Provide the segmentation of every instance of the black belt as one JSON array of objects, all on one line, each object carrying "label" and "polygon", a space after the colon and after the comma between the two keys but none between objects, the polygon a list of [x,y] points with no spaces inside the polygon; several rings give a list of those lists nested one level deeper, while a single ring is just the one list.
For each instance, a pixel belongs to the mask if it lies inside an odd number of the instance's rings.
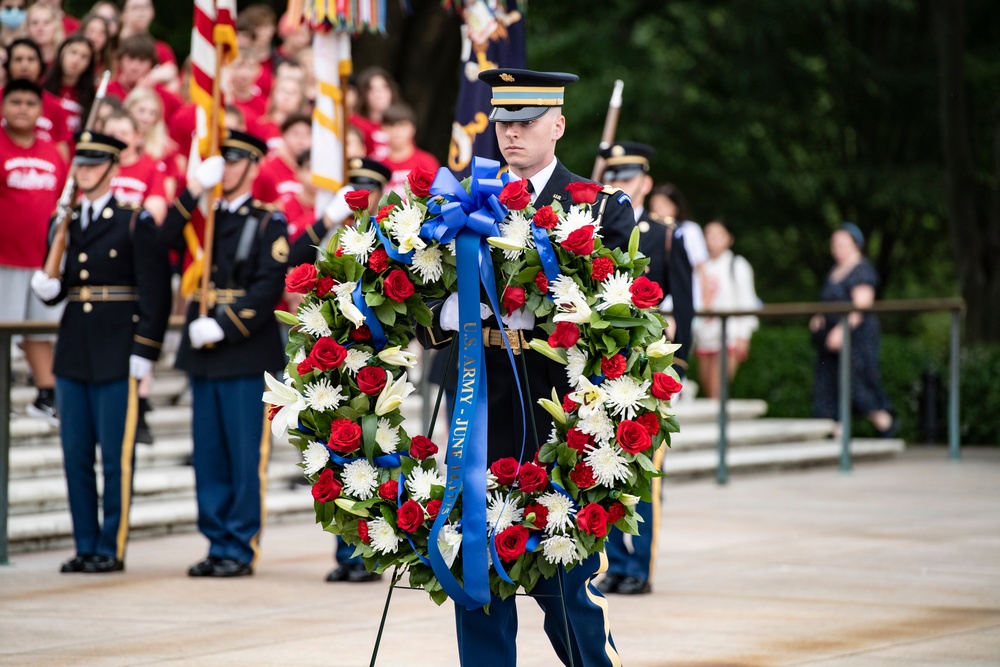
[{"label": "black belt", "polygon": [[[526,334],[530,333],[522,330],[514,330],[505,328],[506,335],[509,342],[511,351],[516,355],[519,355],[523,349],[529,349],[529,344],[530,340]],[[487,348],[506,348],[500,328],[483,327],[483,345]]]},{"label": "black belt", "polygon": [[138,295],[135,286],[115,286],[85,285],[68,288],[68,301],[91,302],[138,301]]}]

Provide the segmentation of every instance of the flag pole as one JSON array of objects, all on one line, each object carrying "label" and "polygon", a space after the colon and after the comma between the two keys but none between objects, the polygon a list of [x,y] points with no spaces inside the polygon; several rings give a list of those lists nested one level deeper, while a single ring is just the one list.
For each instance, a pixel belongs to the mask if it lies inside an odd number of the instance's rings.
[{"label": "flag pole", "polygon": [[[221,195],[221,183],[203,193],[207,200],[207,210],[205,219],[201,280],[201,298],[199,304],[199,317],[207,316],[209,304],[209,285],[211,276],[214,239],[215,216],[216,212],[215,202]],[[218,155],[219,149],[219,115],[221,104],[221,76],[222,62],[225,45],[216,39],[215,50],[215,71],[213,80],[212,95],[213,100],[209,130],[209,146],[210,156]]]}]

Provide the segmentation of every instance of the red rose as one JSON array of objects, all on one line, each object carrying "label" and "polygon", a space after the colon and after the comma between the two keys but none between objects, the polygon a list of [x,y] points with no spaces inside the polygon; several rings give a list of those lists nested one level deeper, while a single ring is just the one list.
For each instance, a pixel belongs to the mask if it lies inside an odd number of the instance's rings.
[{"label": "red rose", "polygon": [[547,525],[548,508],[543,505],[536,503],[526,505],[524,509],[524,516],[526,517],[532,513],[536,516],[531,523],[539,530],[544,529]]},{"label": "red rose", "polygon": [[548,485],[548,476],[545,468],[536,465],[532,463],[524,463],[518,472],[517,477],[521,490],[526,493],[530,493],[543,490]]},{"label": "red rose", "polygon": [[442,504],[441,500],[433,499],[427,502],[426,511],[428,515],[430,520],[435,520],[440,510],[441,504]]},{"label": "red rose", "polygon": [[571,398],[569,393],[568,393],[562,397],[562,407],[565,412],[569,413],[574,411],[578,408],[579,404]]},{"label": "red rose", "polygon": [[306,359],[301,362],[297,365],[297,371],[301,378],[303,377],[314,369],[313,363],[311,359],[307,357]]},{"label": "red rose", "polygon": [[586,447],[594,444],[594,437],[585,433],[577,427],[572,427],[567,433],[567,445],[578,452],[582,455]]},{"label": "red rose", "polygon": [[579,255],[588,255],[594,252],[594,225],[586,225],[569,234],[568,238],[562,243],[564,249]]},{"label": "red rose", "polygon": [[383,248],[379,247],[372,252],[369,258],[368,265],[371,270],[377,273],[382,273],[388,266],[388,256],[386,250]]},{"label": "red rose", "polygon": [[357,328],[352,328],[349,335],[353,341],[365,341],[371,339],[371,334],[370,330],[366,324],[364,324]]},{"label": "red rose", "polygon": [[540,270],[534,277],[534,283],[537,289],[544,295],[548,293],[549,282],[547,277],[544,271]]},{"label": "red rose", "polygon": [[345,454],[351,454],[359,448],[361,443],[362,430],[360,426],[349,419],[342,418],[334,421],[331,425],[330,439],[328,444],[329,448],[337,452]]},{"label": "red rose", "polygon": [[340,496],[343,486],[335,477],[332,469],[327,468],[323,470],[316,482],[312,488],[312,494],[315,500],[322,503],[333,501]]},{"label": "red rose", "polygon": [[384,291],[386,296],[397,302],[402,302],[414,294],[414,286],[403,269],[395,269],[389,273],[384,282]]},{"label": "red rose", "polygon": [[578,181],[580,182],[570,183],[565,189],[570,192],[574,204],[593,204],[596,200],[597,193],[604,187],[598,183]]},{"label": "red rose", "polygon": [[507,528],[494,537],[497,553],[502,561],[513,561],[525,553],[529,532],[527,528],[519,524]]},{"label": "red rose", "polygon": [[368,526],[367,521],[361,520],[358,523],[357,531],[359,537],[364,544],[370,544],[370,540]]},{"label": "red rose", "polygon": [[398,510],[397,521],[397,526],[404,531],[410,533],[414,532],[423,525],[425,516],[424,508],[416,501],[411,499],[406,501]]},{"label": "red rose", "polygon": [[342,247],[338,247],[335,252],[334,255],[336,257],[341,257],[343,254],[343,249]]},{"label": "red rose", "polygon": [[359,370],[357,377],[357,382],[359,390],[368,395],[375,395],[382,391],[387,381],[387,373],[384,368],[371,366],[367,366]]},{"label": "red rose", "polygon": [[616,438],[622,449],[633,454],[637,454],[647,449],[651,446],[651,436],[645,427],[641,424],[635,421],[629,420],[624,420],[617,426]]},{"label": "red rose", "polygon": [[666,373],[659,372],[652,375],[652,385],[649,392],[656,398],[667,401],[671,400],[672,396],[677,393],[682,389],[682,384]]},{"label": "red rose", "polygon": [[627,362],[625,356],[621,354],[617,354],[609,358],[607,357],[602,357],[601,364],[602,374],[608,379],[615,379],[620,377],[625,373]]},{"label": "red rose", "polygon": [[327,371],[339,367],[346,358],[347,352],[346,348],[331,338],[327,337],[322,337],[316,342],[311,351],[308,358],[312,360],[313,365],[317,368],[323,371]]},{"label": "red rose", "polygon": [[643,275],[634,281],[630,287],[633,304],[638,308],[651,308],[656,306],[663,300],[664,296],[662,290],[658,284],[650,280]]},{"label": "red rose", "polygon": [[380,222],[389,216],[395,207],[395,206],[390,204],[381,207],[378,211],[376,215],[376,221]]},{"label": "red rose", "polygon": [[598,282],[602,282],[613,273],[615,266],[613,259],[609,257],[597,257],[592,262],[592,266],[591,277]]},{"label": "red rose", "polygon": [[394,478],[381,484],[378,489],[378,496],[388,502],[396,503],[398,496],[398,482]]},{"label": "red rose", "polygon": [[410,445],[410,455],[415,459],[420,460],[424,460],[434,455],[438,452],[438,446],[425,436],[420,435],[416,435],[412,437]]},{"label": "red rose", "polygon": [[332,277],[328,276],[324,276],[317,281],[316,290],[317,296],[321,298],[325,296],[331,292],[336,283]]},{"label": "red rose", "polygon": [[558,217],[551,206],[544,206],[536,211],[533,217],[533,221],[536,226],[546,229],[552,229],[558,224]]},{"label": "red rose", "polygon": [[426,197],[430,195],[430,189],[435,177],[435,172],[418,167],[410,171],[407,177],[411,193],[416,197]]},{"label": "red rose", "polygon": [[528,179],[523,179],[516,181],[510,181],[502,190],[498,198],[500,203],[512,210],[520,211],[530,204],[531,194],[528,190]]},{"label": "red rose", "polygon": [[620,502],[615,501],[608,510],[608,524],[615,524],[626,515],[626,507]]},{"label": "red rose", "polygon": [[517,287],[507,286],[504,291],[502,299],[502,304],[508,315],[524,306],[525,302],[525,292],[523,288]]},{"label": "red rose", "polygon": [[312,264],[301,264],[288,273],[285,277],[285,288],[287,292],[294,293],[305,294],[315,287],[317,278],[317,272],[316,267]]},{"label": "red rose", "polygon": [[602,537],[606,535],[608,530],[608,513],[599,503],[590,503],[578,511],[577,516],[577,525],[581,531],[592,535],[596,537]]},{"label": "red rose", "polygon": [[350,208],[355,211],[363,211],[368,209],[369,205],[369,190],[363,189],[353,190],[345,194],[345,201]]},{"label": "red rose", "polygon": [[554,348],[569,348],[576,344],[580,335],[579,327],[575,323],[562,321],[557,323],[555,329],[548,339],[548,344]]},{"label": "red rose", "polygon": [[581,461],[574,468],[569,475],[571,481],[581,489],[586,489],[596,485],[596,480],[593,469],[587,464]]},{"label": "red rose", "polygon": [[637,417],[635,421],[642,425],[650,435],[652,437],[658,434],[660,430],[660,424],[658,416],[654,412],[649,412]]},{"label": "red rose", "polygon": [[518,461],[512,457],[507,457],[498,460],[492,463],[490,470],[497,479],[498,483],[505,486],[510,486],[514,481],[517,475],[518,469]]}]

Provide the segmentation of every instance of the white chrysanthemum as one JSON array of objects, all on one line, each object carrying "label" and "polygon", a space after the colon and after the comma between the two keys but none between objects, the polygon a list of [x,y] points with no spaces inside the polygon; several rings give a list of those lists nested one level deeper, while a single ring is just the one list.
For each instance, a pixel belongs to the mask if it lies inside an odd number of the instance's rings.
[{"label": "white chrysanthemum", "polygon": [[372,549],[378,552],[387,554],[395,551],[401,539],[397,535],[392,525],[387,522],[384,518],[380,517],[368,522],[368,533]]},{"label": "white chrysanthemum", "polygon": [[505,258],[509,260],[515,260],[521,257],[525,249],[534,247],[534,240],[532,236],[531,221],[520,211],[511,211],[508,216],[499,226],[502,237],[513,244],[521,247],[521,250],[503,250]]},{"label": "white chrysanthemum", "polygon": [[630,419],[634,418],[640,402],[646,396],[651,383],[647,380],[640,383],[628,376],[622,376],[615,379],[606,381],[601,385],[607,396],[606,404],[612,415]]},{"label": "white chrysanthemum", "polygon": [[299,308],[298,314],[301,330],[317,338],[330,336],[332,332],[328,322],[321,311],[322,306],[321,302],[308,305],[304,305]]},{"label": "white chrysanthemum", "polygon": [[579,285],[568,275],[562,274],[555,280],[549,283],[549,291],[556,302],[563,301],[573,301],[586,300]]},{"label": "white chrysanthemum", "polygon": [[345,300],[352,301],[352,294],[357,285],[357,281],[349,281],[351,282],[336,283],[332,289],[338,300]]},{"label": "white chrysanthemum", "polygon": [[553,231],[553,235],[559,243],[564,243],[572,233],[585,226],[590,225],[595,225],[595,234],[598,223],[593,218],[590,211],[584,207],[578,205],[570,208],[567,212],[565,218],[559,221]]},{"label": "white chrysanthemum", "polygon": [[447,250],[453,257],[457,256],[457,238],[454,238],[444,246]]},{"label": "white chrysanthemum", "polygon": [[581,378],[584,376],[584,370],[588,360],[587,354],[576,345],[567,349],[567,359],[566,372],[569,384],[575,389],[579,388]]},{"label": "white chrysanthemum", "polygon": [[347,397],[342,391],[340,386],[333,386],[327,378],[323,377],[317,381],[306,384],[304,394],[308,407],[318,411],[335,410]]},{"label": "white chrysanthemum", "polygon": [[578,558],[578,554],[575,539],[564,535],[557,535],[543,540],[541,543],[543,555],[548,562],[557,565],[565,566],[575,562]]},{"label": "white chrysanthemum", "polygon": [[344,364],[344,366],[351,375],[356,375],[360,369],[367,365],[372,356],[370,352],[354,348],[348,349]]},{"label": "white chrysanthemum", "polygon": [[416,206],[404,205],[396,208],[389,216],[386,226],[390,230],[390,234],[397,242],[399,251],[403,253],[413,250],[426,247],[425,242],[418,237],[423,221],[423,211]]},{"label": "white chrysanthemum", "polygon": [[632,302],[632,295],[630,290],[633,280],[626,272],[615,272],[604,280],[601,285],[601,290],[598,295],[599,304],[595,307],[601,312],[612,306],[620,304],[630,305]]},{"label": "white chrysanthemum", "polygon": [[346,227],[343,232],[340,239],[340,243],[344,253],[353,256],[362,264],[366,263],[368,258],[374,247],[376,232],[375,228],[372,224],[366,232],[360,233],[356,227]]},{"label": "white chrysanthemum", "polygon": [[547,534],[569,530],[573,524],[573,517],[576,511],[572,500],[564,494],[556,492],[549,492],[538,498],[538,503],[544,506],[548,510],[547,523],[545,530]]},{"label": "white chrysanthemum", "polygon": [[323,470],[330,458],[330,453],[327,447],[321,443],[313,441],[306,448],[302,453],[304,466],[304,474],[309,475],[315,474]]},{"label": "white chrysanthemum", "polygon": [[342,480],[344,484],[344,493],[360,500],[366,500],[372,497],[378,485],[378,471],[367,459],[359,459],[346,465],[342,474]]},{"label": "white chrysanthemum", "polygon": [[428,502],[431,498],[432,486],[444,486],[445,482],[443,478],[436,469],[426,470],[418,466],[413,468],[405,484],[408,491],[412,498],[422,503]]},{"label": "white chrysanthemum", "polygon": [[412,260],[412,267],[414,271],[418,273],[425,282],[434,282],[440,279],[443,274],[443,255],[439,247],[434,246],[415,250]]},{"label": "white chrysanthemum", "polygon": [[496,532],[500,532],[514,524],[523,520],[523,509],[517,506],[515,499],[511,496],[504,495],[498,492],[494,492],[489,495],[486,516],[488,525],[491,529],[495,527]]},{"label": "white chrysanthemum", "polygon": [[396,451],[400,441],[400,438],[397,426],[392,426],[389,419],[383,418],[378,420],[375,438],[376,443],[384,453],[388,454]]},{"label": "white chrysanthemum", "polygon": [[628,463],[617,448],[610,445],[602,445],[589,451],[585,457],[585,461],[593,470],[596,481],[600,484],[610,487],[614,486],[616,481],[623,481],[629,477],[629,468]]},{"label": "white chrysanthemum", "polygon": [[581,417],[576,426],[585,434],[594,436],[596,442],[600,444],[609,444],[615,438],[615,426],[613,422],[605,409],[602,408],[590,411],[586,416]]}]

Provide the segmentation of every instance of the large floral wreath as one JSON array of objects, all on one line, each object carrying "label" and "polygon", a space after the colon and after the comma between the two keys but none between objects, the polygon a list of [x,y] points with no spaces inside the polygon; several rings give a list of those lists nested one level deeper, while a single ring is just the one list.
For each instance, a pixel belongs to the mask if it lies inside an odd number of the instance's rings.
[{"label": "large floral wreath", "polygon": [[[337,233],[316,263],[298,266],[287,275],[286,289],[305,296],[296,314],[277,313],[290,327],[285,382],[266,376],[274,434],[287,433],[302,453],[304,473],[312,485],[318,523],[354,546],[369,570],[408,569],[410,586],[423,587],[439,605],[449,596],[470,607],[487,603],[490,591],[505,598],[599,551],[611,526],[637,534],[636,502],[650,498],[650,479],[661,474],[651,456],[678,430],[668,402],[681,386],[671,366],[676,347],[664,339],[665,324],[656,309],[663,296],[659,287],[641,274],[649,260],[637,252],[638,234],[634,231],[627,251],[604,248],[593,205],[601,185],[582,182],[570,185],[574,205],[532,208],[525,181],[509,181],[495,162],[476,159],[471,177],[460,184],[448,170],[410,172],[405,199],[390,193],[374,218],[367,215],[368,191],[347,194],[356,222]],[[565,365],[572,392],[539,399],[555,425],[533,460],[500,459],[485,470],[485,451],[479,452],[480,469],[456,472],[456,462],[474,460],[470,445],[451,434],[445,476],[434,457],[443,449],[426,436],[407,433],[399,407],[414,388],[406,374],[417,358],[407,350],[416,325],[431,326],[430,299],[442,298],[471,281],[478,310],[480,275],[495,281],[492,304],[506,315],[523,308],[534,314],[549,337],[531,340],[531,348]],[[460,278],[456,243],[481,243],[479,275]]]}]

